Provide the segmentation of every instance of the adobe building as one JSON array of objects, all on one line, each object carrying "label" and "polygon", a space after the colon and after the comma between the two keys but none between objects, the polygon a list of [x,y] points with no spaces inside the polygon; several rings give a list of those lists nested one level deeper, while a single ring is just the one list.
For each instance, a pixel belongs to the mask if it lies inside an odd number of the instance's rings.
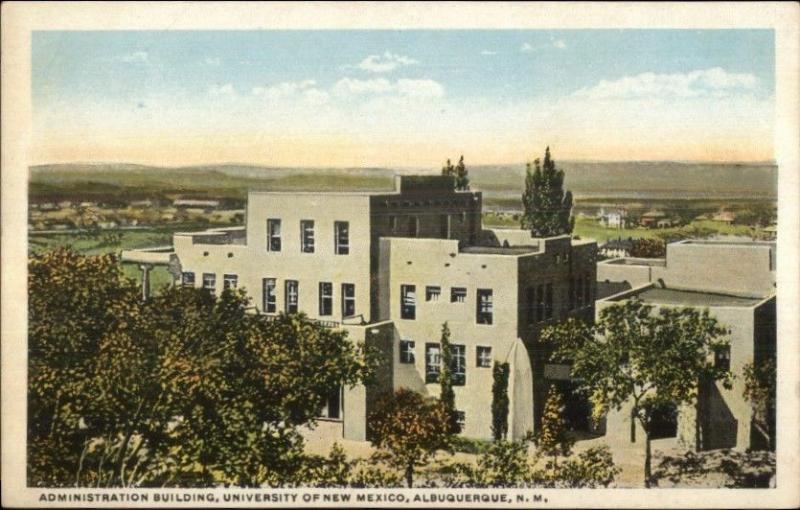
[{"label": "adobe building", "polygon": [[[668,244],[665,259],[614,259],[597,263],[598,293],[597,312],[629,299],[637,299],[657,309],[667,307],[688,307],[706,310],[729,330],[730,349],[715,353],[714,363],[728,368],[734,376],[732,389],[725,389],[720,382],[700,381],[697,406],[671,410],[658,420],[656,438],[674,438],[680,445],[697,450],[724,448],[765,448],[768,441],[753,423],[752,405],[743,398],[744,385],[743,368],[748,363],[759,363],[776,355],[775,243],[714,240],[688,240]],[[609,413],[606,422],[607,437],[611,443],[631,441],[630,405],[620,411]],[[644,438],[643,431],[637,430],[634,436]]]},{"label": "adobe building", "polygon": [[352,340],[376,347],[384,357],[374,385],[345,388],[330,395],[321,419],[340,424],[343,438],[366,440],[366,420],[379,394],[406,387],[427,395],[439,395],[441,325],[447,321],[451,334],[456,404],[465,437],[491,438],[492,365],[496,362],[509,363],[509,438],[519,438],[535,428],[535,417],[541,415],[548,368],[538,344],[538,332],[543,326],[572,316],[593,319],[596,272],[596,242],[572,239],[568,235],[536,240],[527,230],[481,229],[481,192],[455,190],[454,179],[448,176],[405,176],[396,178],[394,192],[249,192],[245,227],[174,234],[173,247],[123,252],[123,261],[140,264],[144,272],[155,264],[170,264],[182,284],[218,293],[229,287],[243,287],[265,320],[280,313],[302,312],[322,326],[347,330]]}]

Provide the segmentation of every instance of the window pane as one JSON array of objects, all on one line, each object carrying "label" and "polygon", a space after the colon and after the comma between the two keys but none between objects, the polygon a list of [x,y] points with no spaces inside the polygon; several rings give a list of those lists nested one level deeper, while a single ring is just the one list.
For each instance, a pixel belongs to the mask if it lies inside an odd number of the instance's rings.
[{"label": "window pane", "polygon": [[225,274],[223,277],[223,290],[234,289],[237,287],[238,279],[237,275],[229,274]]},{"label": "window pane", "polygon": [[440,371],[440,348],[439,344],[426,344],[426,383],[437,383]]},{"label": "window pane", "polygon": [[306,253],[314,253],[315,249],[314,224],[314,221],[310,220],[304,220],[300,222],[301,236],[301,252]]},{"label": "window pane", "polygon": [[267,219],[267,251],[276,251],[276,252],[281,250],[281,223],[280,219]]},{"label": "window pane", "polygon": [[328,282],[320,282],[319,287],[319,315],[324,316],[332,315],[332,308],[333,290],[332,283]]},{"label": "window pane", "polygon": [[183,272],[182,275],[182,285],[185,286],[189,287],[193,287],[195,283],[195,273],[193,272]]},{"label": "window pane", "polygon": [[203,273],[203,288],[214,291],[215,287],[215,274],[211,273]]},{"label": "window pane", "polygon": [[335,229],[335,254],[345,255],[349,254],[349,222],[338,221],[334,223]]},{"label": "window pane", "polygon": [[264,278],[262,281],[263,309],[266,313],[277,313],[276,294],[275,290],[276,288],[276,279],[272,278]]},{"label": "window pane", "polygon": [[476,346],[476,353],[477,354],[476,365],[479,367],[491,367],[492,357],[491,352],[491,347],[481,346]]},{"label": "window pane", "polygon": [[467,290],[464,288],[451,288],[451,302],[455,303],[456,302],[462,303],[466,301]]},{"label": "window pane", "polygon": [[441,292],[441,288],[437,286],[427,286],[426,289],[426,301],[439,301],[440,296]]},{"label": "window pane", "polygon": [[351,317],[356,315],[355,296],[355,285],[346,283],[342,285],[342,313],[343,317]]},{"label": "window pane", "polygon": [[466,377],[466,350],[464,345],[451,344],[452,360],[452,364],[451,368],[452,376],[453,385],[464,385]]},{"label": "window pane", "polygon": [[478,324],[492,324],[493,318],[493,291],[490,289],[477,289],[477,314],[476,318]]},{"label": "window pane", "polygon": [[400,342],[400,362],[406,364],[413,364],[415,361],[415,352],[414,354],[415,343],[412,341],[404,341],[406,340]]},{"label": "window pane", "polygon": [[285,284],[285,309],[286,313],[298,313],[299,291],[299,285],[297,281],[291,280],[287,280]]},{"label": "window pane", "polygon": [[415,285],[401,285],[401,319],[415,319],[416,300]]}]

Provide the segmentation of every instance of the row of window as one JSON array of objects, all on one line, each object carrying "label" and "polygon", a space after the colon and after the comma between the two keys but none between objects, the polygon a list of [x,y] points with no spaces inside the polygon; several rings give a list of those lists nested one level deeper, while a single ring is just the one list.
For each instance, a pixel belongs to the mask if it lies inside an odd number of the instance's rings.
[{"label": "row of window", "polygon": [[[420,225],[418,216],[404,216],[402,223],[397,216],[389,216],[389,226],[392,233],[397,233],[404,234],[409,237],[417,237],[419,233],[419,227]],[[438,219],[439,237],[446,239],[451,238],[451,227],[454,217],[458,219],[463,224],[466,220],[466,211],[457,215],[449,214],[443,214],[439,215]]]},{"label": "row of window", "polygon": [[[527,322],[531,324],[540,322],[552,319],[554,311],[553,298],[553,283],[548,283],[526,288],[526,306]],[[569,301],[570,309],[575,309],[591,305],[593,301],[591,274],[583,274],[569,279]]]},{"label": "row of window", "polygon": [[[301,253],[314,253],[316,248],[315,229],[315,220],[300,220],[300,249]],[[349,222],[343,221],[334,221],[334,253],[338,255],[345,255],[349,254]],[[267,237],[266,250],[272,252],[280,252],[282,249],[282,223],[280,219],[267,219]]]},{"label": "row of window", "polygon": [[[491,325],[493,321],[493,293],[492,289],[477,289],[476,312],[476,323],[483,324]],[[400,285],[400,315],[402,319],[412,320],[416,320],[416,307],[417,303],[416,290],[416,285]],[[462,287],[452,287],[450,291],[450,303],[465,303],[467,298],[467,289]],[[425,286],[425,298],[426,302],[436,302],[440,300],[441,296],[441,287],[437,286]]]},{"label": "row of window", "polygon": [[[265,313],[277,313],[278,309],[277,298],[277,278],[262,278],[262,308]],[[334,291],[332,282],[319,282],[319,303],[318,316],[333,316]],[[299,309],[299,293],[300,289],[298,280],[284,280],[284,312],[289,313],[297,313]],[[356,316],[355,284],[347,283],[342,283],[340,289],[342,317]],[[216,273],[202,273],[202,288],[214,292],[216,287]],[[224,274],[223,279],[223,289],[229,289],[236,288],[238,283],[238,276],[234,274]],[[184,272],[182,276],[182,282],[184,286],[195,287],[195,272]]]},{"label": "row of window", "polygon": [[[425,377],[426,383],[438,383],[441,368],[441,347],[439,343],[425,343]],[[458,344],[451,344],[452,360],[450,369],[454,385],[464,385],[466,381],[466,346]],[[414,364],[416,359],[415,342],[410,340],[400,340],[399,362],[403,364]],[[476,346],[475,366],[479,368],[492,368],[492,348],[488,346]]]}]

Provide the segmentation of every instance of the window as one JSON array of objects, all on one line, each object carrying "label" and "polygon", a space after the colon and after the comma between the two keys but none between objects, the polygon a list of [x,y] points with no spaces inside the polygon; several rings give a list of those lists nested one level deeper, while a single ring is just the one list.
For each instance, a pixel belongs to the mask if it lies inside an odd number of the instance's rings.
[{"label": "window", "polygon": [[723,370],[730,371],[730,346],[725,347],[720,347],[715,350],[715,359],[714,363],[716,368]]},{"label": "window", "polygon": [[459,430],[464,430],[465,424],[465,412],[463,411],[456,410],[455,413],[457,423],[459,427]]},{"label": "window", "polygon": [[314,253],[315,249],[314,224],[314,220],[303,220],[300,222],[301,238],[301,253]]},{"label": "window", "polygon": [[298,313],[299,291],[299,285],[297,281],[293,280],[286,280],[285,285],[285,313]]},{"label": "window", "polygon": [[545,308],[545,319],[548,320],[553,318],[553,285],[549,283],[546,285]]},{"label": "window", "polygon": [[476,346],[476,366],[483,368],[490,368],[492,364],[492,348],[485,346]]},{"label": "window", "polygon": [[451,372],[453,385],[462,386],[465,384],[466,374],[466,349],[464,345],[451,344],[451,352],[452,356],[451,365]]},{"label": "window", "polygon": [[351,317],[356,315],[355,288],[354,284],[343,283],[342,286],[342,313],[343,317]]},{"label": "window", "polygon": [[341,418],[341,388],[337,388],[329,393],[325,399],[325,403],[320,413],[320,417],[337,420]]},{"label": "window", "polygon": [[584,303],[586,306],[590,306],[593,300],[592,296],[591,279],[589,273],[584,276]]},{"label": "window", "polygon": [[338,255],[345,255],[349,254],[349,222],[339,221],[334,222],[335,238],[335,253]]},{"label": "window", "polygon": [[411,216],[408,219],[408,237],[417,237],[418,233],[419,225],[419,221],[417,217]]},{"label": "window", "polygon": [[328,316],[332,315],[333,295],[333,285],[329,282],[319,282],[319,316]]},{"label": "window", "polygon": [[397,228],[397,217],[395,216],[390,216],[389,219],[389,227],[392,232],[395,232]]},{"label": "window", "polygon": [[413,364],[415,361],[415,342],[406,340],[401,340],[400,345],[400,363],[407,364]]},{"label": "window", "polygon": [[440,237],[444,239],[450,239],[450,220],[449,215],[440,215]]},{"label": "window", "polygon": [[426,364],[425,373],[425,379],[426,383],[437,383],[438,381],[440,370],[440,345],[429,343],[426,344],[425,359]]},{"label": "window", "polygon": [[455,288],[451,288],[451,303],[464,303],[466,300],[467,292],[466,288],[457,288],[453,287]]},{"label": "window", "polygon": [[536,306],[535,287],[528,287],[526,290],[526,308],[527,322],[530,324],[536,322]]},{"label": "window", "polygon": [[232,289],[236,289],[238,282],[238,276],[234,274],[223,274],[223,289],[226,290]]},{"label": "window", "polygon": [[401,285],[401,319],[415,319],[416,300],[415,285]]},{"label": "window", "polygon": [[437,286],[426,286],[426,302],[434,302],[439,301],[440,296],[441,292],[441,288]]},{"label": "window", "polygon": [[202,288],[213,291],[215,290],[215,284],[216,278],[215,274],[211,273],[203,273],[203,284]]},{"label": "window", "polygon": [[281,219],[267,219],[267,251],[273,251],[277,252],[281,251]]},{"label": "window", "polygon": [[264,278],[262,281],[262,287],[263,309],[265,313],[277,313],[276,292],[276,279],[272,278]]},{"label": "window", "polygon": [[486,324],[491,325],[493,318],[493,293],[492,289],[477,289],[477,301],[476,320],[478,324]]},{"label": "window", "polygon": [[195,283],[195,273],[193,272],[183,272],[182,275],[182,285],[186,287],[194,287]]},{"label": "window", "polygon": [[544,285],[538,285],[536,289],[536,299],[537,303],[536,310],[536,322],[541,322],[544,318],[544,310],[545,306],[544,303]]}]

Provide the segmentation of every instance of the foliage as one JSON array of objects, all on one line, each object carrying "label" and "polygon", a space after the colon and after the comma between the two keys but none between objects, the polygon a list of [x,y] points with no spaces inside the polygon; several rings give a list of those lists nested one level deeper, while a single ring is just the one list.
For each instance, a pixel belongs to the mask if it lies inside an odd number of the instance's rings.
[{"label": "foliage", "polygon": [[534,237],[547,237],[572,233],[574,226],[574,217],[570,216],[573,203],[571,191],[563,191],[564,172],[556,168],[555,162],[551,157],[549,147],[547,147],[544,160],[541,166],[538,158],[534,160],[533,168],[529,162],[526,170],[525,189],[522,196],[523,214],[521,220],[522,228],[530,230]]},{"label": "foliage", "polygon": [[564,413],[565,409],[561,393],[555,386],[551,384],[546,398],[541,425],[535,436],[535,443],[539,452],[552,458],[553,466],[557,466],[557,456],[569,456],[574,441],[567,434],[567,425]]},{"label": "foliage", "polygon": [[753,424],[767,440],[771,449],[775,448],[774,426],[775,422],[776,396],[776,387],[777,381],[776,364],[774,359],[767,359],[759,364],[749,363],[743,367],[744,385],[743,395],[751,404],[753,408]]},{"label": "foliage", "polygon": [[630,257],[649,258],[662,258],[666,256],[666,244],[664,240],[660,239],[654,239],[638,238],[633,241],[630,252]]},{"label": "foliage", "polygon": [[765,227],[773,223],[775,218],[775,207],[770,205],[758,205],[754,204],[754,205],[737,212],[735,217],[732,223],[739,225],[749,225]]},{"label": "foliage", "polygon": [[749,451],[745,452],[726,449],[698,452],[688,451],[681,455],[663,456],[653,474],[654,483],[660,486],[707,487],[710,482],[719,487],[738,488],[763,488],[772,486],[776,469],[775,452],[759,451]]},{"label": "foliage", "polygon": [[492,406],[492,432],[494,440],[497,441],[506,439],[508,431],[509,399],[508,396],[508,387],[510,368],[508,363],[499,363],[495,361],[493,367]]},{"label": "foliage", "polygon": [[440,387],[440,399],[449,417],[449,430],[451,434],[458,434],[460,431],[455,405],[455,394],[453,388],[453,378],[452,374],[453,358],[452,347],[450,343],[450,331],[447,323],[445,322],[442,327],[441,338],[440,342],[441,352],[439,381]]},{"label": "foliage", "polygon": [[474,487],[517,487],[522,486],[529,480],[533,467],[528,458],[528,445],[526,441],[510,441],[500,440],[492,443],[484,454],[479,456],[476,465],[461,463],[454,464],[454,469],[459,476],[461,486]]},{"label": "foliage", "polygon": [[580,383],[580,388],[589,394],[595,419],[601,417],[609,409],[621,410],[623,406],[631,405],[631,419],[639,423],[645,432],[645,485],[649,487],[651,476],[651,460],[650,441],[651,419],[655,411],[662,406],[696,403],[699,380],[721,380],[726,387],[730,387],[730,372],[713,364],[713,351],[728,346],[727,333],[708,312],[689,308],[662,308],[656,313],[653,307],[634,299],[602,310],[595,326],[591,327],[572,319],[545,332],[542,339],[554,345],[553,359],[562,362],[572,362],[572,376]]},{"label": "foliage", "polygon": [[469,183],[468,171],[465,166],[464,161],[464,157],[462,154],[456,166],[453,166],[450,159],[447,159],[446,163],[442,168],[441,174],[445,176],[451,176],[455,177],[455,190],[470,190]]},{"label": "foliage", "polygon": [[378,459],[384,460],[394,467],[403,471],[407,486],[412,487],[415,466],[425,465],[437,450],[447,450],[451,448],[450,418],[444,406],[439,400],[426,397],[410,390],[401,389],[393,394],[386,395],[378,402],[376,411],[369,418],[375,438],[373,442],[380,452]]},{"label": "foliage", "polygon": [[299,315],[280,317],[268,323],[245,311],[249,305],[242,292],[224,291],[219,299],[201,289],[171,288],[143,303],[137,285],[123,278],[114,256],[85,257],[65,248],[32,256],[29,265],[29,458],[29,484],[36,486],[80,486],[113,487],[174,485],[204,486],[222,482],[245,486],[289,483],[304,465],[303,442],[296,429],[300,424],[312,423],[330,389],[363,381],[371,371],[372,359],[347,339],[345,332],[320,328]]}]

